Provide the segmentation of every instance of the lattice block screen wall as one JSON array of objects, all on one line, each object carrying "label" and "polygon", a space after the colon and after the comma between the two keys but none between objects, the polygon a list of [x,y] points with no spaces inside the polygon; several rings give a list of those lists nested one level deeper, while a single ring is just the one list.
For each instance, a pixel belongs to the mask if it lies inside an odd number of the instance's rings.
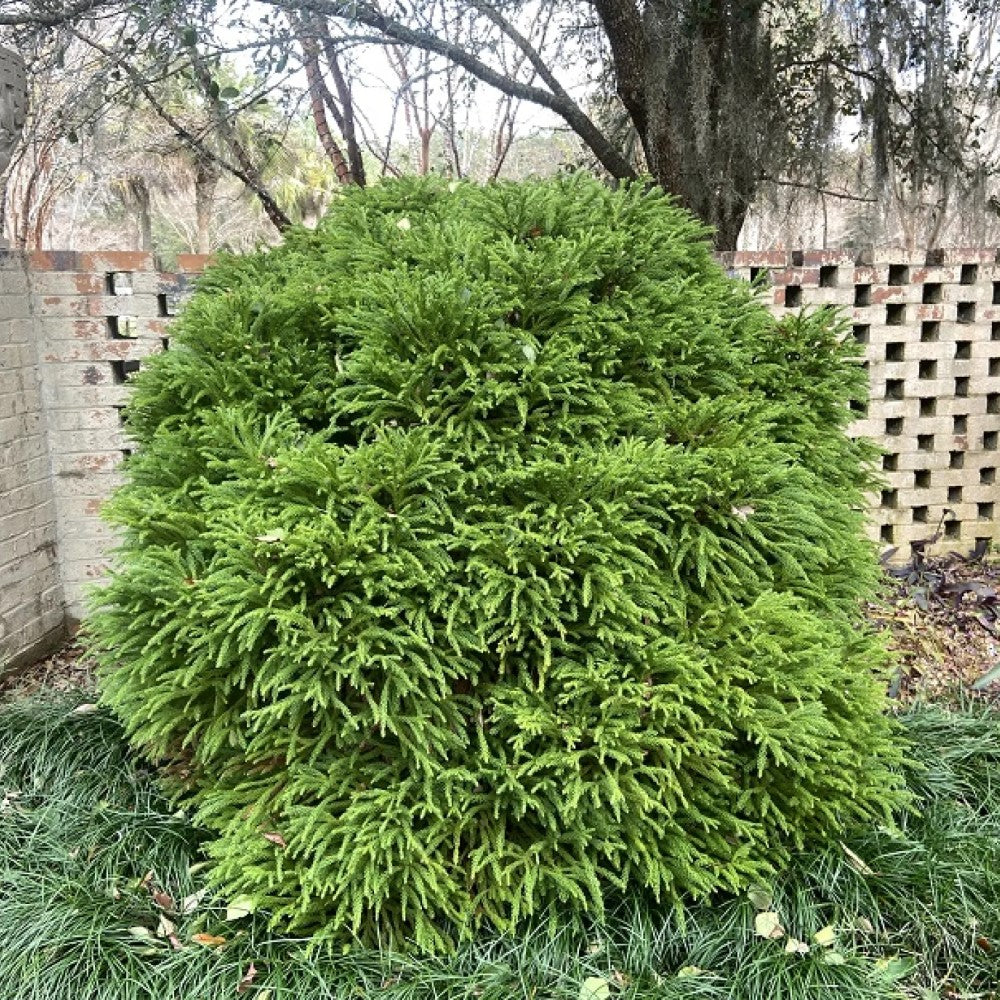
[{"label": "lattice block screen wall", "polygon": [[723,255],[723,262],[735,276],[766,281],[765,295],[774,313],[823,304],[841,305],[852,318],[852,332],[870,375],[871,395],[867,410],[861,409],[850,433],[871,438],[884,449],[883,466],[885,488],[871,499],[871,531],[884,546],[899,546],[899,557],[909,558],[909,542],[932,536],[943,515],[942,537],[932,551],[967,550],[984,538],[1000,543],[1000,498],[997,482],[1000,452],[1000,253],[991,249],[920,252],[884,249],[859,256],[825,252],[741,252]]}]

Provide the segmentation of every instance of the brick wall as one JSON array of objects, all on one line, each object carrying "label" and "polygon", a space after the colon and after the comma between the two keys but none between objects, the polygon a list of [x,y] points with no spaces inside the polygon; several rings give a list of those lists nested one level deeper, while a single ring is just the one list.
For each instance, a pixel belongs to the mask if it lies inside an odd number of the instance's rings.
[{"label": "brick wall", "polygon": [[[100,506],[120,479],[119,466],[131,447],[120,424],[128,377],[149,354],[165,349],[168,320],[206,259],[182,255],[176,273],[161,273],[149,254],[50,252],[29,255],[0,254],[0,672],[60,635],[63,622],[81,618],[86,587],[105,572],[112,536],[99,517]],[[979,539],[1000,540],[1000,497],[996,496],[1000,427],[1000,269],[994,249],[911,254],[891,248],[856,258],[840,253],[736,253],[721,256],[733,275],[766,281],[765,300],[778,315],[803,306],[830,304],[844,307],[871,376],[871,402],[852,429],[884,446],[886,489],[872,499],[872,535],[908,556],[908,542],[929,537],[947,510],[938,548],[970,549]]]},{"label": "brick wall", "polygon": [[852,319],[852,332],[870,375],[870,403],[850,431],[873,439],[887,452],[882,460],[886,489],[871,498],[872,534],[886,546],[898,546],[900,556],[909,557],[909,542],[933,537],[941,523],[941,534],[931,550],[969,550],[982,540],[1000,541],[1000,498],[996,484],[1000,455],[1000,272],[997,250],[968,249],[911,253],[891,248],[869,252],[857,259],[842,253],[739,253],[723,255],[723,263],[737,276],[767,281],[769,306],[779,315],[802,306],[829,304],[842,306]]},{"label": "brick wall", "polygon": [[42,398],[34,323],[31,315],[28,279],[21,256],[0,251],[0,673],[46,651],[64,636],[64,598],[57,558],[56,508],[52,488],[46,422]]},{"label": "brick wall", "polygon": [[166,326],[193,273],[199,273],[205,262],[201,257],[184,256],[180,273],[161,273],[150,254],[135,252],[53,252],[31,254],[29,260],[44,404],[49,418],[53,491],[59,535],[58,556],[64,586],[67,613],[74,622],[83,616],[86,587],[105,572],[112,531],[100,518],[100,506],[120,481],[119,466],[131,447],[122,427],[121,412],[127,397],[127,380],[145,357],[166,347]]}]

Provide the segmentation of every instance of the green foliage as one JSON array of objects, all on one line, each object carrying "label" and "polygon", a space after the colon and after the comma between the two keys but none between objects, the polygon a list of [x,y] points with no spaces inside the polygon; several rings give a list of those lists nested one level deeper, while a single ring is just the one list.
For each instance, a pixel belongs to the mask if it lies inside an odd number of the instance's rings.
[{"label": "green foliage", "polygon": [[[78,697],[0,705],[0,1000],[221,1000],[233,997],[253,962],[256,974],[246,996],[349,1000],[581,1000],[585,982],[607,984],[612,1000],[803,1000],[831,994],[851,1000],[886,1000],[921,996],[984,997],[1000,980],[1000,805],[1000,719],[995,715],[921,710],[901,720],[919,766],[912,779],[918,806],[893,829],[870,830],[847,842],[854,857],[837,843],[796,857],[775,883],[722,903],[689,905],[681,913],[637,899],[613,902],[603,921],[582,921],[556,908],[510,936],[485,933],[446,956],[430,957],[367,949],[308,952],[306,941],[270,937],[260,916],[227,920],[227,899],[202,895],[196,848],[200,836],[155,793],[152,773],[131,761],[118,725],[103,713],[75,713]],[[754,902],[763,893],[789,933],[813,945],[816,932],[832,927],[834,940],[803,955],[786,953],[786,940],[765,940],[754,932]],[[197,933],[225,939],[221,948],[198,944]],[[174,903],[166,912],[152,892],[163,888]],[[173,923],[175,944],[164,934],[163,916]]]},{"label": "green foliage", "polygon": [[280,249],[217,264],[177,323],[171,348],[138,377],[128,419],[140,447],[110,516],[126,530],[116,573],[98,597],[89,628],[104,668],[104,696],[144,753],[169,763],[178,796],[210,832],[214,884],[253,899],[280,927],[440,950],[485,924],[503,930],[552,903],[599,913],[609,893],[642,891],[672,903],[769,878],[801,844],[889,814],[900,800],[899,753],[882,706],[882,645],[861,626],[859,604],[873,590],[876,564],[861,529],[866,450],[844,437],[849,398],[863,394],[864,373],[844,359],[837,321],[825,311],[776,323],[745,286],[728,280],[713,261],[701,227],[659,194],[634,186],[614,191],[578,176],[554,182],[477,187],[422,180],[348,193],[316,233],[294,232]]}]

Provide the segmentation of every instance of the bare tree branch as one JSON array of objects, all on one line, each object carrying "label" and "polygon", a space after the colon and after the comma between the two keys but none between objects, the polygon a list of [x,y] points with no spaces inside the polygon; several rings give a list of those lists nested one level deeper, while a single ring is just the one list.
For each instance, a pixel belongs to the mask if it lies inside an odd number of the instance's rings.
[{"label": "bare tree branch", "polygon": [[418,30],[385,15],[371,3],[342,0],[261,0],[266,4],[285,10],[291,8],[310,11],[323,16],[352,20],[383,33],[388,38],[425,51],[441,55],[457,64],[479,79],[512,97],[545,107],[561,117],[590,149],[597,159],[612,176],[619,178],[635,177],[635,173],[630,163],[600,129],[572,99],[542,88],[522,83],[498,71],[467,50],[454,43],[425,31]]}]

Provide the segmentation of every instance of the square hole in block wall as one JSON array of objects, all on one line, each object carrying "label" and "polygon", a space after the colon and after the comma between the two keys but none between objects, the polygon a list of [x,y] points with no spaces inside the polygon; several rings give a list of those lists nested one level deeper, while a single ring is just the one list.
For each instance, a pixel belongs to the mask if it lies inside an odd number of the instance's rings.
[{"label": "square hole in block wall", "polygon": [[829,288],[837,287],[838,279],[838,267],[835,265],[824,265],[820,267],[819,278],[820,287]]},{"label": "square hole in block wall", "polygon": [[920,379],[932,379],[936,378],[937,370],[937,361],[933,359],[924,359],[919,362],[918,369],[918,374]]},{"label": "square hole in block wall", "polygon": [[993,322],[991,326],[991,340],[996,341],[1000,341],[1000,322]]},{"label": "square hole in block wall", "polygon": [[914,487],[920,489],[929,488],[931,483],[931,475],[930,470],[915,470],[914,475]]},{"label": "square hole in block wall", "polygon": [[970,380],[968,376],[960,376],[955,379],[955,396],[959,398],[964,398],[968,397]]},{"label": "square hole in block wall", "polygon": [[891,342],[886,345],[885,354],[886,361],[891,362],[900,362],[904,361],[905,351],[905,342]]},{"label": "square hole in block wall", "polygon": [[140,370],[140,362],[136,360],[120,360],[111,362],[114,384],[124,384],[129,376]]},{"label": "square hole in block wall", "polygon": [[988,451],[997,450],[998,444],[998,438],[1000,435],[997,431],[986,431],[983,435],[983,448]]},{"label": "square hole in block wall", "polygon": [[925,397],[920,399],[919,404],[919,414],[922,418],[936,415],[936,403],[937,401],[935,397]]},{"label": "square hole in block wall", "polygon": [[905,324],[905,304],[901,303],[891,303],[886,305],[886,325],[901,325]]},{"label": "square hole in block wall", "polygon": [[889,285],[902,285],[909,282],[909,267],[906,265],[889,265],[888,282]]},{"label": "square hole in block wall", "polygon": [[855,307],[863,307],[871,305],[871,284],[859,284],[855,286],[855,294],[854,303]]},{"label": "square hole in block wall", "polygon": [[942,300],[942,283],[930,282],[932,283],[925,283],[922,287],[922,302],[925,304],[939,304]]},{"label": "square hole in block wall", "polygon": [[975,321],[976,313],[976,302],[959,302],[957,305],[956,318],[959,323],[971,323]]},{"label": "square hole in block wall", "polygon": [[963,496],[963,488],[960,486],[952,486],[948,488],[947,497],[949,503],[961,503]]},{"label": "square hole in block wall", "polygon": [[916,523],[926,523],[928,519],[928,506],[916,506],[912,508],[912,520]]},{"label": "square hole in block wall", "polygon": [[870,324],[857,324],[853,326],[853,337],[858,344],[865,344],[869,343],[870,337]]},{"label": "square hole in block wall", "polygon": [[904,386],[905,384],[903,379],[888,379],[885,385],[885,399],[890,400],[900,400],[904,398]]},{"label": "square hole in block wall", "polygon": [[952,469],[962,469],[964,466],[964,451],[951,451],[949,457],[949,467]]},{"label": "square hole in block wall", "polygon": [[802,289],[800,285],[788,285],[785,289],[785,293],[784,304],[786,308],[797,308],[801,306],[802,298]]},{"label": "square hole in block wall", "polygon": [[945,523],[944,528],[944,534],[946,538],[953,539],[958,539],[961,535],[961,525],[959,521],[955,520],[950,520]]},{"label": "square hole in block wall", "polygon": [[751,284],[758,284],[762,287],[768,287],[771,283],[771,274],[770,269],[762,267],[751,267],[749,274]]},{"label": "square hole in block wall", "polygon": [[892,525],[887,524],[880,527],[880,539],[882,542],[891,544],[894,540],[894,529]]},{"label": "square hole in block wall", "polygon": [[996,467],[981,467],[979,476],[981,485],[993,485],[996,481]]},{"label": "square hole in block wall", "polygon": [[898,505],[898,491],[894,489],[889,489],[881,491],[881,507],[886,508],[895,509]]},{"label": "square hole in block wall", "polygon": [[994,502],[981,502],[977,504],[977,517],[981,520],[992,520],[994,516]]},{"label": "square hole in block wall", "polygon": [[963,435],[967,433],[968,427],[968,417],[965,415],[955,415],[953,418],[953,434],[958,435]]},{"label": "square hole in block wall", "polygon": [[917,434],[917,446],[919,451],[934,451],[934,434]]},{"label": "square hole in block wall", "polygon": [[106,275],[106,286],[107,294],[113,296],[129,295],[133,294],[133,276],[132,272],[120,271],[108,272]]},{"label": "square hole in block wall", "polygon": [[989,376],[994,377],[1000,375],[1000,358],[990,358],[988,364],[988,372]]},{"label": "square hole in block wall", "polygon": [[989,393],[986,397],[986,410],[987,414],[1000,414],[1000,393]]},{"label": "square hole in block wall", "polygon": [[967,360],[971,358],[971,341],[957,341],[955,345],[955,358],[958,360]]},{"label": "square hole in block wall", "polygon": [[903,418],[899,417],[885,419],[885,434],[889,436],[898,436],[902,433],[903,427]]},{"label": "square hole in block wall", "polygon": [[882,467],[884,471],[896,471],[898,468],[898,453],[887,453],[882,456]]},{"label": "square hole in block wall", "polygon": [[107,320],[109,336],[113,339],[136,339],[138,336],[138,330],[137,321],[134,317],[121,315],[123,316],[108,316]]},{"label": "square hole in block wall", "polygon": [[960,284],[967,285],[975,284],[978,279],[978,265],[974,264],[962,264],[960,272]]},{"label": "square hole in block wall", "polygon": [[921,341],[926,342],[937,342],[940,338],[940,321],[925,321],[921,323]]},{"label": "square hole in block wall", "polygon": [[849,402],[849,410],[859,416],[866,416],[868,412],[868,405],[866,401],[855,399],[851,399]]},{"label": "square hole in block wall", "polygon": [[1000,304],[1000,281],[994,281],[992,287],[992,304]]}]

